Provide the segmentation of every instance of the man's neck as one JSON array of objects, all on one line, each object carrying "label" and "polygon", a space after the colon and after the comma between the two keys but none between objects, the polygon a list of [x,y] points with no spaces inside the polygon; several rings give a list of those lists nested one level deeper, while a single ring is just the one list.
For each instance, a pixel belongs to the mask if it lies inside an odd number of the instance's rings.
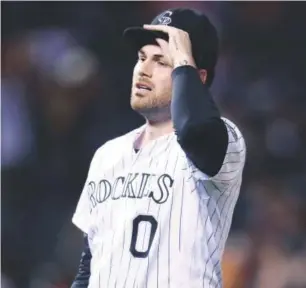
[{"label": "man's neck", "polygon": [[150,142],[168,134],[172,133],[174,130],[173,126],[173,122],[170,120],[162,122],[154,123],[147,121],[147,124],[145,129],[142,135],[139,144],[137,145],[139,149],[140,148],[144,146]]}]

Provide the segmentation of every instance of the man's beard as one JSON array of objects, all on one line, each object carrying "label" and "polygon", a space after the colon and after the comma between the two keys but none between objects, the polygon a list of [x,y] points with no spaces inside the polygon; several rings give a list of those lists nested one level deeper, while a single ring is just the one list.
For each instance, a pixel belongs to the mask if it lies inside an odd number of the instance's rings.
[{"label": "man's beard", "polygon": [[[148,121],[152,123],[157,123],[167,121],[171,119],[171,100],[167,97],[163,97],[159,99],[155,98],[149,99],[152,101],[148,101],[145,103],[139,103],[135,102],[133,105],[131,97],[131,106],[134,111],[138,113],[142,116]],[[133,97],[133,95],[130,96]]]},{"label": "man's beard", "polygon": [[146,108],[139,110],[135,111],[137,112],[141,115],[148,121],[151,123],[158,123],[170,120],[171,118],[171,112],[170,105],[164,107],[160,107]]}]

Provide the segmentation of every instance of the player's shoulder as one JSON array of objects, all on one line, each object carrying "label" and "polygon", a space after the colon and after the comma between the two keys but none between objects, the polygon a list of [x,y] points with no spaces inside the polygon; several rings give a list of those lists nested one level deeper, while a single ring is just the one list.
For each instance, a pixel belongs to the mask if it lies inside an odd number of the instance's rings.
[{"label": "player's shoulder", "polygon": [[132,144],[139,133],[141,133],[142,130],[144,126],[140,126],[142,127],[138,127],[124,134],[114,138],[106,142],[103,146],[104,146],[104,150],[113,150],[117,151],[125,147],[130,144]]},{"label": "player's shoulder", "polygon": [[94,157],[101,157],[104,155],[112,155],[112,153],[118,153],[126,148],[129,144],[131,145],[137,136],[137,134],[141,133],[142,130],[144,126],[140,126],[124,134],[118,136],[114,138],[107,141],[97,149]]},{"label": "player's shoulder", "polygon": [[225,117],[221,117],[221,118],[224,122],[228,132],[229,136],[229,140],[231,143],[236,142],[244,142],[244,138],[243,133],[242,131],[234,121],[229,119],[230,118]]}]

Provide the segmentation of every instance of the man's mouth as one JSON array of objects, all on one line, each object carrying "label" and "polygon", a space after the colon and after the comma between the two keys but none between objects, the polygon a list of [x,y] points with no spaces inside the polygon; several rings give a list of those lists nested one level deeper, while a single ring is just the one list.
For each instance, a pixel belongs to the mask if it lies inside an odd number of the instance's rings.
[{"label": "man's mouth", "polygon": [[143,83],[136,83],[136,88],[138,89],[150,91],[153,89],[148,85]]}]

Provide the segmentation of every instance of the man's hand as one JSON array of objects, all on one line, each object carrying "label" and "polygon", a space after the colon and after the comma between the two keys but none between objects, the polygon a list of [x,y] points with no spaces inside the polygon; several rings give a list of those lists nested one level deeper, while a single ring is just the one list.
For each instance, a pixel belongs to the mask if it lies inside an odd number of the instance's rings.
[{"label": "man's hand", "polygon": [[[148,30],[158,31],[166,33],[169,35],[169,49],[173,64],[174,68],[185,65],[189,65],[196,68],[196,64],[192,55],[192,47],[190,39],[188,33],[184,31],[171,26],[163,25],[144,25],[143,27]],[[157,40],[159,44],[161,43]]]}]

